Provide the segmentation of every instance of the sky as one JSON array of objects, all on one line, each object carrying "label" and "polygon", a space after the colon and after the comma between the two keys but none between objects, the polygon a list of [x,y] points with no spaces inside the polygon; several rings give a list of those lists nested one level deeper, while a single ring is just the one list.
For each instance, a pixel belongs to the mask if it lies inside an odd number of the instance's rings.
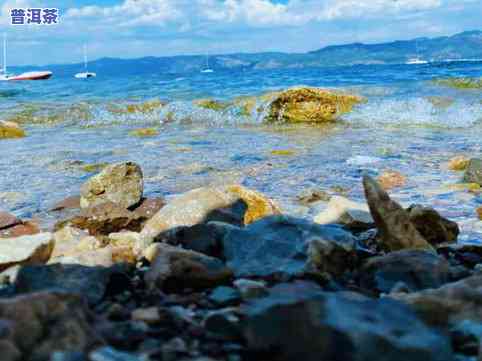
[{"label": "sky", "polygon": [[[430,37],[450,35],[467,30],[482,30],[482,0],[96,0],[0,0],[0,32],[8,34],[8,63],[12,65],[35,65],[59,63],[77,63],[82,60],[83,46],[87,46],[90,60],[105,57],[135,58],[146,56],[164,56],[186,54],[217,54],[243,52],[279,51],[286,52],[306,52],[330,45],[357,42],[373,43],[426,36]],[[59,24],[51,26],[34,25],[26,26],[10,26],[10,8],[60,8]]]}]

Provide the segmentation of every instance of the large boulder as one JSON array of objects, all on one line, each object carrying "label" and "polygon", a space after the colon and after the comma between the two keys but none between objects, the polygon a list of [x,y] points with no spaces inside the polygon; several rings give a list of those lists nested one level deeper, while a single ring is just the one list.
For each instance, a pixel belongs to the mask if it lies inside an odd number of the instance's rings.
[{"label": "large boulder", "polygon": [[457,223],[449,220],[441,216],[437,211],[430,207],[426,207],[419,205],[412,205],[406,210],[408,211],[410,220],[422,236],[432,245],[437,245],[441,243],[455,243],[459,234],[459,228]]},{"label": "large boulder", "polygon": [[21,265],[44,264],[48,261],[54,248],[55,242],[51,233],[42,233],[35,235],[4,239],[0,240],[0,272],[14,266]]},{"label": "large boulder", "polygon": [[302,122],[313,123],[323,123],[332,122],[337,119],[340,115],[351,111],[354,106],[363,100],[361,97],[339,93],[323,89],[302,87],[287,90],[276,94],[269,106],[265,121],[272,122],[283,122],[298,123]]},{"label": "large boulder", "polygon": [[373,227],[374,223],[373,219],[366,204],[358,203],[341,196],[333,196],[330,200],[325,210],[318,214],[314,219],[315,222],[321,224],[340,224],[345,226],[350,229],[359,230],[365,230]]},{"label": "large boulder", "polygon": [[232,271],[219,259],[211,257],[195,252],[164,244],[159,243],[151,246],[151,254],[148,258],[153,259],[151,267],[145,276],[145,281],[149,288],[157,288],[168,291],[177,291],[185,288],[200,289],[215,287],[229,282],[233,275]]},{"label": "large boulder", "polygon": [[107,167],[100,173],[94,176],[81,186],[81,197],[80,204],[82,208],[86,208],[110,201],[123,207],[128,208],[139,203],[141,200],[143,192],[143,176],[141,168],[137,164],[130,162],[125,163],[114,164]]},{"label": "large boulder", "polygon": [[279,276],[284,278],[299,277],[308,274],[318,274],[322,272],[339,275],[354,265],[356,240],[352,235],[337,226],[331,225],[321,225],[304,220],[286,216],[271,216],[258,221],[244,228],[233,227],[227,228],[223,240],[224,255],[227,261],[228,266],[234,270],[236,277],[266,277]]},{"label": "large boulder", "polygon": [[482,159],[479,159],[475,158],[470,160],[464,175],[463,181],[466,183],[474,183],[479,185],[482,186]]},{"label": "large boulder", "polygon": [[7,212],[0,211],[0,230],[6,229],[22,223],[22,221],[15,216]]},{"label": "large boulder", "polygon": [[386,251],[396,251],[406,249],[418,249],[433,250],[432,246],[425,239],[416,228],[410,219],[409,213],[396,202],[391,199],[386,191],[372,178],[364,175],[363,184],[367,201],[374,221],[379,232],[381,248]]},{"label": "large boulder", "polygon": [[272,288],[267,297],[248,302],[242,309],[246,316],[242,324],[242,332],[250,350],[265,352],[273,359],[286,361],[297,360],[313,361],[326,360],[361,361],[383,360],[388,361],[445,361],[454,360],[449,339],[428,328],[410,309],[402,304],[388,299],[370,300],[358,295],[337,293],[324,293],[314,283],[297,282],[293,284],[281,284]]},{"label": "large boulder", "polygon": [[1,359],[7,361],[29,360],[36,361],[50,360],[50,355],[57,351],[82,352],[103,344],[102,338],[95,330],[95,317],[89,310],[82,297],[78,295],[52,292],[54,293],[37,293],[0,300],[0,323],[2,331],[0,338]]},{"label": "large boulder", "polygon": [[16,138],[20,138],[25,137],[26,134],[24,130],[16,123],[9,121],[4,121],[0,120],[0,139]]},{"label": "large boulder", "polygon": [[443,258],[431,252],[412,250],[405,250],[390,253],[386,255],[368,259],[360,270],[360,277],[362,286],[366,288],[374,290],[381,293],[389,293],[396,287],[401,285],[408,291],[416,291],[429,288],[437,288],[450,281],[450,270],[448,262]]},{"label": "large boulder", "polygon": [[239,225],[243,225],[248,224],[258,219],[271,215],[280,213],[279,209],[272,201],[261,194],[238,185],[213,188],[201,188],[190,191],[179,196],[165,206],[151,219],[147,223],[144,227],[141,233],[142,242],[144,247],[148,246],[153,240],[164,232],[179,227],[191,226],[212,221],[223,221]]}]

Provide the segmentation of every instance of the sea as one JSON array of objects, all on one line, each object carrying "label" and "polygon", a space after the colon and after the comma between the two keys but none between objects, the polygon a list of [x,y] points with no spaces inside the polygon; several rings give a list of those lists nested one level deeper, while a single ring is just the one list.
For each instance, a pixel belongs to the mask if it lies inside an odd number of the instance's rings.
[{"label": "sea", "polygon": [[[46,229],[56,220],[49,208],[67,196],[79,194],[80,185],[106,164],[130,160],[140,164],[144,173],[146,196],[170,198],[197,187],[235,183],[260,191],[276,201],[286,214],[310,219],[327,207],[325,200],[305,206],[298,201],[299,195],[314,189],[330,195],[341,195],[356,201],[365,201],[360,177],[364,174],[377,176],[389,170],[398,171],[407,178],[404,186],[390,190],[390,196],[405,206],[416,204],[431,206],[447,217],[459,223],[461,230],[459,242],[482,242],[482,222],[477,218],[476,209],[482,205],[482,194],[461,184],[463,173],[448,170],[447,163],[454,156],[480,157],[482,138],[482,89],[457,89],[433,81],[443,77],[482,77],[482,62],[449,62],[445,63],[410,65],[367,65],[321,68],[219,71],[213,73],[151,74],[105,76],[99,73],[95,79],[79,80],[70,75],[53,76],[50,80],[34,82],[0,82],[0,119],[19,121],[29,135],[23,139],[0,140],[0,208],[25,219],[34,218]],[[363,96],[366,100],[333,125],[285,124],[265,124],[262,112],[243,113],[234,105],[218,111],[196,106],[198,99],[212,99],[229,102],[240,97],[252,97],[297,86],[321,87]],[[131,136],[133,129],[157,128],[158,134],[150,137]]]}]

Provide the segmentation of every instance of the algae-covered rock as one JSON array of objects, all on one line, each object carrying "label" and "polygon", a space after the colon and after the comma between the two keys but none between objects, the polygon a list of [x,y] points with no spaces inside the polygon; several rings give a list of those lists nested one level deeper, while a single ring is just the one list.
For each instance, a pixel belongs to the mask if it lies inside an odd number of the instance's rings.
[{"label": "algae-covered rock", "polygon": [[130,207],[140,202],[143,192],[143,176],[141,168],[136,164],[132,162],[114,164],[105,168],[102,172],[88,180],[81,188],[81,207],[86,208],[109,201],[125,208]]},{"label": "algae-covered rock", "polygon": [[274,156],[292,156],[296,154],[296,151],[291,149],[277,149],[271,151],[270,154]]},{"label": "algae-covered rock", "polygon": [[455,77],[451,78],[433,80],[435,84],[452,88],[459,89],[482,89],[482,78]]},{"label": "algae-covered rock", "polygon": [[143,137],[148,137],[155,136],[159,134],[158,130],[155,128],[140,128],[130,131],[129,134],[130,136]]},{"label": "algae-covered rock", "polygon": [[157,110],[163,107],[165,103],[157,99],[150,100],[140,103],[134,103],[121,106],[117,105],[111,105],[107,108],[111,113],[120,115],[125,114],[134,114],[138,113],[145,114],[152,113]]},{"label": "algae-covered rock", "polygon": [[402,173],[395,171],[389,170],[384,172],[379,176],[377,180],[382,187],[383,189],[388,190],[393,188],[397,188],[402,187],[405,185],[406,181],[406,177],[401,174]]},{"label": "algae-covered rock", "polygon": [[450,159],[447,166],[449,170],[456,171],[462,171],[466,169],[470,161],[471,160],[466,157],[461,155],[462,156],[456,156]]},{"label": "algae-covered rock", "polygon": [[268,113],[264,120],[268,122],[286,122],[299,123],[303,122],[312,123],[323,123],[335,121],[341,115],[351,111],[354,106],[363,101],[362,97],[340,93],[323,89],[313,88],[294,88],[279,93],[270,104]]},{"label": "algae-covered rock", "polygon": [[480,185],[478,186],[482,186],[482,159],[473,158],[470,161],[465,172],[463,181],[466,183],[474,183]]},{"label": "algae-covered rock", "polygon": [[218,100],[210,99],[201,99],[194,101],[194,104],[201,108],[208,109],[216,111],[222,111],[226,109],[230,106],[232,105],[232,103],[219,101]]},{"label": "algae-covered rock", "polygon": [[482,220],[482,207],[479,207],[476,211],[477,214],[479,219]]},{"label": "algae-covered rock", "polygon": [[20,138],[25,137],[26,133],[25,132],[17,123],[9,121],[0,121],[0,139],[16,138]]}]

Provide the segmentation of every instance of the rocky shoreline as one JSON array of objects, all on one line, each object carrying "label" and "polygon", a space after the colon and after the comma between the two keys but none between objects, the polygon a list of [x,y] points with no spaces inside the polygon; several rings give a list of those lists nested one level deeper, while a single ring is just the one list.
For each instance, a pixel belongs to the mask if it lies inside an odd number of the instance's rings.
[{"label": "rocky shoreline", "polygon": [[[482,244],[457,244],[459,226],[430,207],[413,205],[406,209],[389,197],[388,190],[403,183],[403,178],[393,172],[376,180],[367,175],[362,178],[367,203],[357,203],[339,196],[331,198],[326,209],[312,221],[284,214],[276,202],[256,191],[237,185],[198,188],[169,200],[144,198],[143,172],[137,164],[128,162],[110,165],[84,183],[79,194],[56,204],[51,211],[59,220],[52,230],[42,230],[32,221],[23,221],[8,213],[0,212],[0,266],[2,285],[0,292],[0,349],[4,361],[36,360],[62,361],[221,360],[471,360],[482,359]],[[457,158],[451,161],[448,167],[465,171],[463,182],[482,185],[482,160]],[[325,198],[323,194],[300,194],[300,201],[307,203]],[[480,209],[473,216],[482,217]]]}]

